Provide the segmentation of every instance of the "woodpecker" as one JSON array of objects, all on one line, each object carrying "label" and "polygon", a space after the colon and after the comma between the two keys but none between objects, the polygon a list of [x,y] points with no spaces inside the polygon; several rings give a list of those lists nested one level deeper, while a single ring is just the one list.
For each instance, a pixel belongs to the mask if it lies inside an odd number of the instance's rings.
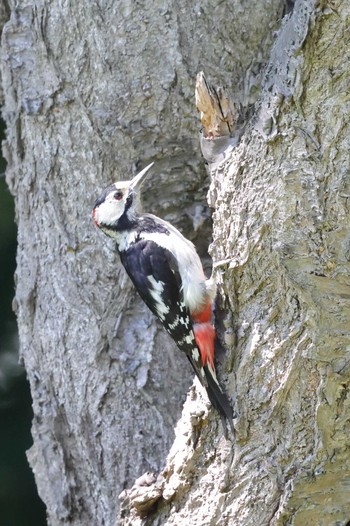
[{"label": "woodpecker", "polygon": [[188,240],[170,223],[154,215],[141,213],[140,190],[146,175],[153,164],[152,162],[130,181],[120,181],[107,187],[96,201],[93,210],[94,222],[105,234],[116,241],[116,247],[123,265],[142,299],[150,309],[159,319],[180,350],[186,354],[197,376],[204,387],[212,404],[220,412],[224,425],[227,418],[232,429],[233,412],[228,399],[218,382],[214,364],[214,342],[216,334],[212,319],[213,315],[213,303],[216,291],[213,280],[207,280],[199,257],[193,244]]}]

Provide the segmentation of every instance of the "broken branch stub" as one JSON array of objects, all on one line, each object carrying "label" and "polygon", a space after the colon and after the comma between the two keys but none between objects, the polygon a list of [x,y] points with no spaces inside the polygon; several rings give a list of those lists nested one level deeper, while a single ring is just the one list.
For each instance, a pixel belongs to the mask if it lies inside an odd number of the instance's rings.
[{"label": "broken branch stub", "polygon": [[199,72],[196,79],[195,97],[197,110],[201,113],[200,117],[203,128],[203,135],[207,138],[212,138],[232,135],[234,131],[237,120],[237,112],[234,104],[231,100],[226,91],[221,87],[215,88],[207,83],[203,72]]}]

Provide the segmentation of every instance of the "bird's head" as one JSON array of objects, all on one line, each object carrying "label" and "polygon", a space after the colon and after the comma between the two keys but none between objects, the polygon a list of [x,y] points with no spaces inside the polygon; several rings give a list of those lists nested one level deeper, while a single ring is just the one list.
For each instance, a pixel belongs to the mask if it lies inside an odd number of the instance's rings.
[{"label": "bird's head", "polygon": [[108,235],[109,231],[115,231],[127,229],[131,226],[137,215],[138,209],[140,205],[140,189],[147,173],[154,163],[151,163],[138,174],[131,181],[119,181],[105,188],[95,203],[93,210],[94,223]]}]

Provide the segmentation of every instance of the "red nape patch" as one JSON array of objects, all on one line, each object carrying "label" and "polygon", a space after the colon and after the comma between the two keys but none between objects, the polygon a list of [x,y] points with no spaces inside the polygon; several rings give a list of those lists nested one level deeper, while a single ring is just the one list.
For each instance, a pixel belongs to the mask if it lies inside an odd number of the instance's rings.
[{"label": "red nape patch", "polygon": [[208,363],[214,370],[214,348],[215,330],[214,326],[210,323],[201,323],[193,325],[193,329],[197,345],[200,351],[202,365],[204,366]]},{"label": "red nape patch", "polygon": [[191,315],[195,323],[205,323],[210,321],[212,316],[212,307],[211,302],[208,302],[203,308],[202,310],[193,312],[192,311]]},{"label": "red nape patch", "polygon": [[97,208],[94,208],[93,211],[93,218],[95,223],[99,228],[99,223],[97,219]]}]

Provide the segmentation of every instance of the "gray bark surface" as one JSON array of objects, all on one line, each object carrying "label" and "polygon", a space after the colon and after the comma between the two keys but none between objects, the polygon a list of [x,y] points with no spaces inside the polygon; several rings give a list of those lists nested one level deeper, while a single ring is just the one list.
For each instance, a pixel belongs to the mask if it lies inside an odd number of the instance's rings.
[{"label": "gray bark surface", "polygon": [[[7,181],[15,197],[19,237],[16,300],[22,358],[31,384],[34,415],[32,431],[34,443],[28,455],[41,496],[48,508],[48,524],[96,525],[141,524],[128,493],[118,519],[118,495],[147,470],[163,473],[147,491],[157,493],[156,507],[148,512],[147,524],[188,525],[345,525],[350,518],[349,484],[349,252],[349,163],[347,34],[350,17],[348,2],[317,3],[313,0],[296,1],[293,11],[283,18],[284,1],[221,2],[156,2],[143,5],[129,2],[71,3],[41,2],[9,2],[10,17],[2,34],[2,77],[7,138],[3,148],[8,162]],[[134,292],[110,243],[94,228],[91,217],[92,204],[102,188],[115,179],[127,179],[150,161],[156,161],[155,173],[144,187],[144,208],[172,221],[197,243],[203,256],[211,234],[205,197],[208,185],[200,153],[194,102],[195,76],[202,68],[215,82],[229,85],[234,101],[241,104],[245,127],[240,142],[210,164],[210,203],[214,205],[212,256],[222,298],[221,334],[228,350],[225,366],[218,369],[238,412],[235,442],[223,439],[221,423],[198,388],[191,390],[174,436],[174,429],[191,377],[190,369]]]}]

